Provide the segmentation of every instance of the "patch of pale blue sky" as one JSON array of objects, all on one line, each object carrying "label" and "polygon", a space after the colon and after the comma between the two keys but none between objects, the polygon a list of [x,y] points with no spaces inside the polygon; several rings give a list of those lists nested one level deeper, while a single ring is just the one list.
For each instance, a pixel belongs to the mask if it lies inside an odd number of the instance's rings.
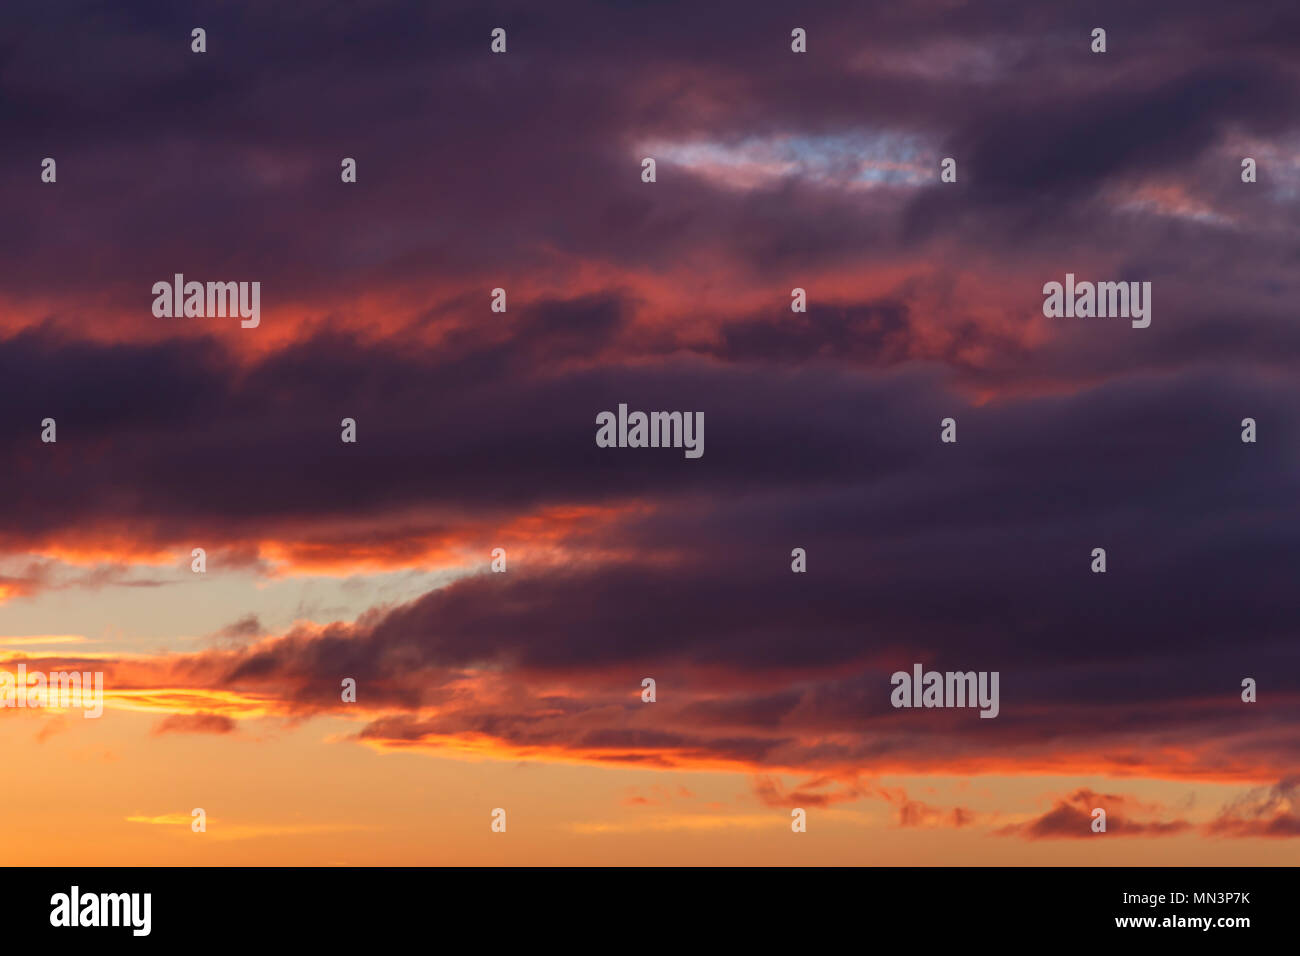
[{"label": "patch of pale blue sky", "polygon": [[1243,157],[1248,156],[1256,159],[1258,183],[1270,192],[1275,200],[1285,202],[1294,202],[1300,199],[1300,135],[1290,135],[1274,141],[1246,140],[1238,144],[1237,152]]},{"label": "patch of pale blue sky", "polygon": [[861,189],[882,186],[914,186],[933,182],[938,176],[938,157],[936,147],[919,134],[897,130],[856,130],[826,134],[780,134],[748,137],[734,141],[698,139],[653,141],[638,145],[639,156],[656,158],[656,162],[680,166],[719,185],[742,190],[767,188],[792,178],[828,188]]},{"label": "patch of pale blue sky", "polygon": [[[427,571],[409,569],[344,576],[295,574],[267,578],[257,567],[215,568],[210,557],[208,572],[199,575],[184,567],[139,566],[88,586],[86,567],[46,561],[43,581],[33,595],[11,597],[0,605],[0,638],[5,638],[4,652],[25,649],[7,639],[31,635],[72,635],[87,638],[75,650],[99,653],[148,653],[163,650],[186,651],[212,645],[206,638],[249,616],[255,617],[263,633],[279,634],[301,619],[319,624],[350,621],[371,608],[405,603],[467,574],[482,571],[481,567]],[[32,650],[50,649],[34,645]]]}]

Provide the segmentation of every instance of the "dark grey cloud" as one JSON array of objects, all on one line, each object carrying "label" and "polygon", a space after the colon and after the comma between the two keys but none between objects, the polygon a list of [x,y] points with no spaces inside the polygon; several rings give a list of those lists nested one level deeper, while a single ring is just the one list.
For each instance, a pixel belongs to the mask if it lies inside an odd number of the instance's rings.
[{"label": "dark grey cloud", "polygon": [[[755,4],[364,5],[31,7],[11,12],[1,41],[0,292],[22,308],[0,337],[0,533],[10,551],[125,529],[136,545],[249,547],[266,539],[401,545],[464,521],[490,530],[546,506],[644,506],[568,537],[570,552],[617,556],[473,577],[360,620],[196,655],[175,664],[196,683],[279,687],[303,711],[335,706],[341,674],[366,682],[365,700],[403,713],[377,717],[366,738],[417,744],[438,733],[486,733],[522,747],[558,744],[614,761],[725,757],[770,766],[940,762],[1012,747],[1123,764],[1164,744],[1200,747],[1201,771],[1295,759],[1297,503],[1296,278],[1296,6],[1110,2],[1084,5],[831,4],[801,11]],[[911,136],[921,166],[955,155],[959,183],[865,188],[844,173],[789,173],[747,186],[667,157],[653,189],[638,181],[643,143],[705,141],[762,160],[762,145],[787,141],[808,152]],[[178,270],[196,278],[262,280],[268,340],[150,316],[148,289]],[[1156,284],[1153,326],[1043,323],[1041,282],[1100,269]],[[919,660],[934,668],[1002,671],[1004,703],[997,722],[888,708],[887,674]],[[704,411],[706,455],[595,448],[594,415],[618,405]],[[649,667],[685,698],[675,719],[653,729],[608,687],[634,687]],[[549,700],[546,721],[529,719],[528,681],[537,676],[581,683],[586,703]],[[711,293],[700,314],[661,316],[645,278]],[[515,696],[465,703],[455,682],[479,671],[516,676]],[[1237,178],[1243,144],[1264,148],[1258,185]],[[862,294],[842,291],[857,270],[897,276]],[[2,578],[21,594],[43,587],[39,569]],[[1244,675],[1260,679],[1261,702],[1244,706],[1236,688]],[[788,54],[791,26],[809,28],[810,55]],[[507,57],[487,53],[489,29],[511,30]],[[790,286],[810,286],[810,312],[789,313]],[[510,289],[511,312],[488,313],[487,289]],[[1094,25],[1111,34],[1105,59],[1086,52]],[[209,30],[209,54],[188,53],[190,27]],[[342,156],[359,159],[356,187],[337,182]],[[938,443],[939,419],[958,418],[959,444]],[[43,156],[59,159],[58,185],[37,181]],[[1089,574],[1089,551],[1106,547],[1111,571]],[[789,573],[793,546],[808,548],[809,574]],[[339,443],[340,418],[358,420],[359,444]],[[58,419],[59,443],[39,443],[42,418]],[[1237,440],[1244,416],[1259,421],[1259,443]],[[771,286],[771,312],[753,309],[753,289]],[[449,705],[436,721],[413,712],[430,702]],[[979,279],[970,302],[956,276]]]}]

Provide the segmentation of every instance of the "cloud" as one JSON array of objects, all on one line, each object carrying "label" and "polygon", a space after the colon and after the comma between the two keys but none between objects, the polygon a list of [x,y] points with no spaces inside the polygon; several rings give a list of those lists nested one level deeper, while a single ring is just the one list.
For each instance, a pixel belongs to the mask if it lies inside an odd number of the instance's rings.
[{"label": "cloud", "polygon": [[[314,824],[282,823],[234,823],[207,816],[205,823],[204,837],[219,841],[224,841],[303,836],[378,829],[374,826],[332,823]],[[125,817],[126,822],[172,828],[184,828],[188,831],[192,826],[192,817],[184,813],[172,813],[151,816],[137,815]]]},{"label": "cloud", "polygon": [[909,800],[900,807],[898,813],[898,826],[906,828],[919,828],[950,827],[956,829],[972,825],[976,819],[976,815],[966,807],[938,808],[920,801]]},{"label": "cloud", "polygon": [[1205,826],[1205,832],[1210,836],[1291,838],[1300,836],[1300,777],[1282,779],[1270,787],[1255,788],[1240,798],[1223,807],[1216,818]]},{"label": "cloud", "polygon": [[788,807],[799,806],[826,807],[843,802],[854,802],[872,793],[871,789],[860,785],[856,781],[828,791],[816,792],[823,787],[837,783],[836,779],[823,777],[810,780],[792,790],[784,790],[777,778],[761,774],[753,780],[754,793],[763,805],[774,807]]},{"label": "cloud", "polygon": [[[1057,799],[1052,809],[1039,817],[1020,823],[1011,824],[995,829],[995,834],[1002,836],[1018,836],[1030,840],[1066,838],[1070,839],[1103,838],[1111,836],[1125,836],[1156,837],[1177,835],[1194,829],[1188,820],[1178,819],[1168,821],[1139,819],[1138,815],[1149,813],[1155,808],[1147,807],[1131,797],[1117,794],[1101,794],[1082,787],[1067,797]],[[1093,811],[1096,807],[1106,811],[1104,834],[1093,832]]]},{"label": "cloud", "polygon": [[[828,805],[869,795],[854,773],[1055,773],[1263,783],[1300,758],[1300,678],[1294,665],[1300,334],[1296,326],[1300,130],[1294,1],[1261,2],[1250,12],[1173,1],[1099,4],[1113,47],[1103,60],[1087,52],[1087,27],[1029,0],[998,6],[917,3],[872,18],[848,1],[806,10],[812,54],[789,54],[787,13],[751,3],[591,4],[513,14],[509,57],[489,57],[479,11],[470,2],[343,9],[313,0],[288,9],[212,10],[209,56],[188,54],[186,14],[170,7],[26,6],[0,78],[9,135],[0,147],[0,196],[9,224],[0,259],[0,602],[28,614],[56,610],[61,592],[161,588],[204,546],[212,573],[343,576],[399,569],[440,570],[437,588],[355,617],[270,630],[252,613],[215,632],[200,652],[127,655],[42,644],[11,645],[33,668],[90,663],[107,670],[108,707],[156,714],[156,732],[232,732],[240,719],[350,718],[364,746],[464,756],[746,772],[761,803]],[[703,459],[595,447],[594,415],[626,401],[634,407],[703,410],[709,425]],[[1154,282],[1153,325],[1043,319],[1041,286],[1065,274]],[[1000,671],[1001,716],[890,708],[888,674],[912,666]],[[179,271],[196,279],[262,281],[264,321],[254,334],[222,320],[153,318],[150,288]],[[1295,817],[1289,788],[1228,810],[1211,828],[1225,836],[1287,831]],[[1077,831],[1089,797],[1077,793],[1009,832],[1032,839]],[[968,811],[904,798],[895,802],[900,826],[969,825]],[[1181,825],[1122,803],[1113,832],[1159,835]],[[59,158],[57,186],[37,182],[30,143]],[[338,182],[341,142],[360,162],[356,187]],[[1239,700],[1240,679],[1264,676],[1258,705]],[[662,159],[658,183],[638,179],[646,150]],[[508,574],[483,573],[495,546],[509,550]],[[571,56],[573,16],[596,41]],[[1241,156],[1260,160],[1260,182],[1240,182]],[[958,182],[937,182],[941,157],[958,160]],[[957,445],[937,441],[940,420],[958,419]],[[1238,441],[1243,416],[1259,421],[1260,442]],[[644,675],[660,681],[653,707],[636,694]],[[359,680],[355,706],[338,700],[343,676]],[[808,550],[808,574],[790,573],[791,548]],[[339,442],[341,418],[358,421],[358,443]],[[507,288],[508,312],[489,312],[490,290]],[[1108,551],[1107,575],[1086,570],[1097,546]],[[789,311],[794,286],[808,290],[809,312]],[[39,441],[43,418],[58,420],[58,443]]]},{"label": "cloud", "polygon": [[194,733],[225,734],[234,732],[237,724],[227,716],[209,713],[195,713],[193,714],[175,714],[164,719],[155,726],[153,733],[157,735],[172,733]]}]

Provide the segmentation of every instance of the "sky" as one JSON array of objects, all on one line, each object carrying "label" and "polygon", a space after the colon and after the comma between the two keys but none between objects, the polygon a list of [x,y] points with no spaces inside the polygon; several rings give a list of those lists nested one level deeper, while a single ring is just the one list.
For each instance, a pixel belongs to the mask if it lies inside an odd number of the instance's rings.
[{"label": "sky", "polygon": [[[1300,861],[1300,120],[1300,9],[1292,2],[769,2],[303,3],[11,4],[0,26],[0,670],[103,672],[103,716],[58,707],[1,709],[3,865],[1294,865]],[[705,451],[598,447],[596,416],[618,408],[702,412]],[[925,670],[999,673],[1000,712],[893,707],[891,674]],[[260,282],[260,324],[219,316],[157,317],[152,286],[179,273],[194,281]],[[1151,320],[1044,316],[1044,283],[1091,280],[1151,283]]]}]

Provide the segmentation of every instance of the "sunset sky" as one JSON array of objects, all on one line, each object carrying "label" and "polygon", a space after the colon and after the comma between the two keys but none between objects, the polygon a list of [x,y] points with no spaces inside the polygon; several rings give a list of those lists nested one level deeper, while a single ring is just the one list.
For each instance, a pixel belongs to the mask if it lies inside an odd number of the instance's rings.
[{"label": "sunset sky", "polygon": [[[1300,843],[1300,6],[1278,2],[608,2],[10,3],[0,18],[0,669],[103,671],[106,710],[0,709],[0,865],[442,864],[1296,865]],[[1000,672],[1001,711],[894,709],[889,675],[913,667]],[[618,408],[703,411],[706,452],[596,447],[596,415]],[[1043,317],[1043,284],[1065,277],[1152,282],[1152,320]],[[179,273],[198,281],[260,281],[262,319],[154,317],[152,286]],[[940,183],[942,158],[956,158],[958,182]],[[958,443],[939,442],[945,417],[957,419]],[[1106,834],[1089,830],[1094,807],[1108,810]],[[808,811],[807,833],[791,833],[793,807]],[[1107,53],[1090,52],[1093,28],[1107,29]],[[508,52],[489,51],[494,27],[507,30]],[[806,549],[807,573],[791,573],[791,549]],[[793,288],[807,289],[808,312],[791,312]],[[1242,183],[1242,158],[1257,160],[1258,182]]]}]

